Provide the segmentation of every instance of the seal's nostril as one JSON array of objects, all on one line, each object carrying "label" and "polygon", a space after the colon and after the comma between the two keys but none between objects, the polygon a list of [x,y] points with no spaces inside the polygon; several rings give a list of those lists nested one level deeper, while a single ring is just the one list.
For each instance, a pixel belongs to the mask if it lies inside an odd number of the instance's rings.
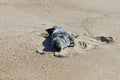
[{"label": "seal's nostril", "polygon": [[54,45],[56,45],[54,47],[57,52],[60,52],[61,50],[61,48],[57,42],[56,41]]},{"label": "seal's nostril", "polygon": [[61,51],[61,48],[60,47],[56,47],[56,51],[59,52]]}]

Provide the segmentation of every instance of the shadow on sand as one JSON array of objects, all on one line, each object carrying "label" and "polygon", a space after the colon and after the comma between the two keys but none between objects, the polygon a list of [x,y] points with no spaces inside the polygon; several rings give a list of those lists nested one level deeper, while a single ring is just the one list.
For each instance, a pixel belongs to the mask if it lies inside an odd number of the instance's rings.
[{"label": "shadow on sand", "polygon": [[52,39],[51,38],[47,38],[42,42],[44,43],[42,43],[44,47],[43,51],[48,52],[55,52],[55,51],[51,45],[51,44]]}]

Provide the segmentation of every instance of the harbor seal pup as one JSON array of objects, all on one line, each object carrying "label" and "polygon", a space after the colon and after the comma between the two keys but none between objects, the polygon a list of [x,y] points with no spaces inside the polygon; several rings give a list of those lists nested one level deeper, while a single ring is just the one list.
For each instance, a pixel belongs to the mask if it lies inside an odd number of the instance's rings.
[{"label": "harbor seal pup", "polygon": [[74,47],[75,46],[74,39],[70,32],[66,29],[63,27],[52,27],[54,28],[46,29],[46,30],[51,38],[52,38],[52,40],[51,44],[54,49],[58,52],[59,52],[63,49],[67,47]]}]

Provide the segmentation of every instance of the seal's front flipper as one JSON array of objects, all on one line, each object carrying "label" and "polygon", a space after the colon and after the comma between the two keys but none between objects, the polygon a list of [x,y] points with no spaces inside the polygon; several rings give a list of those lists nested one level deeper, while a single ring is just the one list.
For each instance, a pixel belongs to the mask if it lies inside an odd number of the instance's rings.
[{"label": "seal's front flipper", "polygon": [[48,38],[49,36],[50,35],[46,32],[44,32],[40,34],[41,37]]},{"label": "seal's front flipper", "polygon": [[72,33],[71,35],[75,38],[78,38],[79,36],[79,34]]}]

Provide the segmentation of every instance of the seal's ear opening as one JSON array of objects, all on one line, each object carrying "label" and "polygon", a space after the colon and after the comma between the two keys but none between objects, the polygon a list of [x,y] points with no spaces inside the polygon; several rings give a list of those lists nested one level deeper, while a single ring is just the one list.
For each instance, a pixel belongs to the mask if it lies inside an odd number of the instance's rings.
[{"label": "seal's ear opening", "polygon": [[50,29],[46,29],[46,30],[50,36],[51,36],[55,29],[56,28],[48,28]]}]

